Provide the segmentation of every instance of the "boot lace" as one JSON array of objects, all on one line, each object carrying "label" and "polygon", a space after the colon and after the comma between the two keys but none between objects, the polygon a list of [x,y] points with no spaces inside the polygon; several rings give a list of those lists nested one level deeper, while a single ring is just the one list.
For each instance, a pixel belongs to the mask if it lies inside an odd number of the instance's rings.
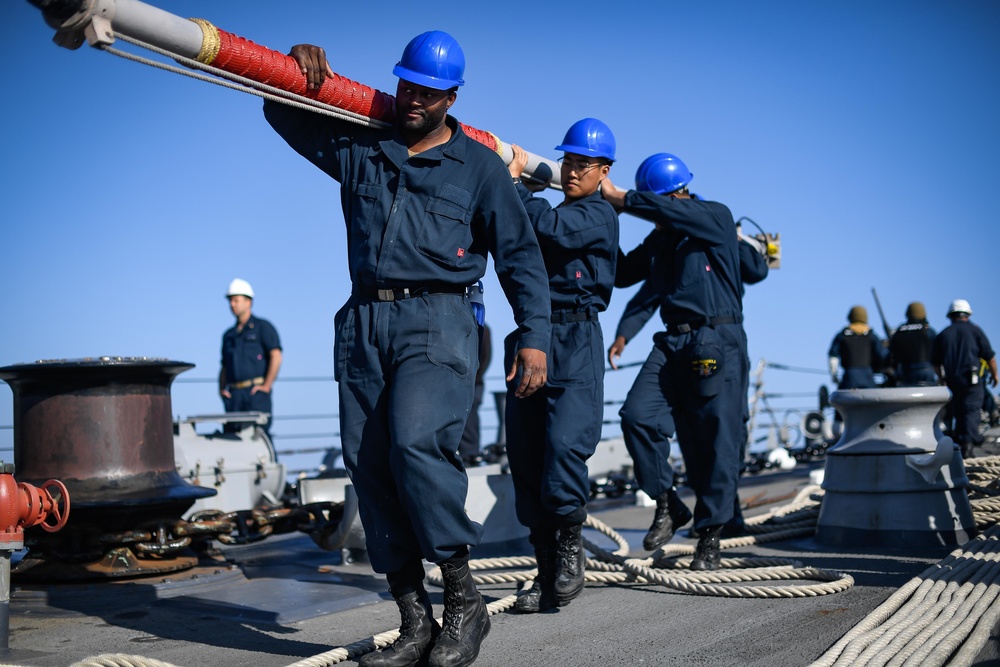
[{"label": "boot lace", "polygon": [[578,540],[575,536],[571,539],[561,539],[558,548],[558,554],[564,565],[570,573],[575,575],[578,569],[578,563],[577,561],[580,549],[580,545]]},{"label": "boot lace", "polygon": [[456,586],[448,586],[445,591],[445,607],[443,617],[444,627],[442,631],[457,640],[462,636],[460,631],[465,603],[465,597],[462,589]]},{"label": "boot lace", "polygon": [[397,605],[400,611],[401,620],[400,633],[398,638],[393,642],[393,646],[405,642],[413,633],[415,627],[413,615],[410,607],[401,600],[397,600]]}]

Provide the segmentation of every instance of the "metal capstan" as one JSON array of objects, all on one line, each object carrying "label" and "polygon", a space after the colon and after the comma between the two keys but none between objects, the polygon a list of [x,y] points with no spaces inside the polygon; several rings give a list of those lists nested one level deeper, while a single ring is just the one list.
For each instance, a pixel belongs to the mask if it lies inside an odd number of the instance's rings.
[{"label": "metal capstan", "polygon": [[31,555],[20,562],[14,574],[32,572],[46,578],[65,579],[124,576],[185,569],[197,563],[197,557],[180,555],[180,549],[169,549],[171,557],[141,558],[126,546],[140,527],[163,534],[163,527],[181,518],[197,499],[214,495],[216,490],[188,484],[177,472],[174,454],[170,386],[175,376],[194,365],[165,359],[103,357],[96,359],[43,361],[0,368],[0,377],[10,384],[14,399],[14,457],[21,480],[38,486],[55,477],[63,481],[73,499],[73,515],[59,534],[28,531],[25,541]]},{"label": "metal capstan", "polygon": [[963,544],[977,533],[967,492],[969,482],[958,446],[940,431],[937,415],[949,399],[950,393],[946,387],[922,387],[841,390],[833,393],[829,400],[844,416],[843,436],[827,453],[823,486],[825,493],[820,514],[816,540],[827,545],[857,547],[926,547]]}]

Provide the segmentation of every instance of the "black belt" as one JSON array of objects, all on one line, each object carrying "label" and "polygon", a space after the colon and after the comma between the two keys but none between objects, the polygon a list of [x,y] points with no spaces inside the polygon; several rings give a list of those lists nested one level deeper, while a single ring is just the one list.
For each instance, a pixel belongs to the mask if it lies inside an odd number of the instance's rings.
[{"label": "black belt", "polygon": [[551,322],[554,323],[580,322],[585,321],[598,321],[598,313],[595,311],[583,311],[583,312],[568,310],[557,310],[552,312],[551,317]]},{"label": "black belt", "polygon": [[444,284],[430,285],[408,287],[384,288],[361,288],[359,294],[363,298],[386,302],[406,299],[425,295],[442,294],[449,294],[466,295],[467,287]]},{"label": "black belt", "polygon": [[703,326],[707,325],[711,326],[725,324],[738,324],[743,322],[742,316],[721,316],[723,317],[705,318],[686,322],[670,323],[666,325],[668,334],[675,335],[689,333]]}]

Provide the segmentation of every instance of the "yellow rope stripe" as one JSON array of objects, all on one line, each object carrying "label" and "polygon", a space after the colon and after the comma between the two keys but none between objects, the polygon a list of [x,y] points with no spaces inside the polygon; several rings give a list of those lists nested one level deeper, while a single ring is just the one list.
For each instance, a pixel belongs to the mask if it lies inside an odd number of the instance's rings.
[{"label": "yellow rope stripe", "polygon": [[210,65],[218,55],[221,47],[221,41],[218,30],[213,24],[206,20],[197,18],[191,18],[190,20],[195,23],[201,28],[203,35],[202,47],[196,57],[197,61],[207,65]]}]

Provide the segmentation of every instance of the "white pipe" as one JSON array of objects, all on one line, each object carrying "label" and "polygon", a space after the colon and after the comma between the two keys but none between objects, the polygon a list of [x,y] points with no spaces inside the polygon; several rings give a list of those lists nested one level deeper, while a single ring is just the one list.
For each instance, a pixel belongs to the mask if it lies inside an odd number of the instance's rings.
[{"label": "white pipe", "polygon": [[195,58],[202,48],[203,34],[200,26],[186,18],[182,18],[137,0],[113,0],[115,7],[112,23],[114,30],[135,39],[145,42],[188,58]]},{"label": "white pipe", "polygon": [[[182,18],[138,0],[98,0],[89,6],[89,16],[74,16],[73,23],[82,26],[96,19],[110,22],[113,31],[183,57],[194,59],[202,51],[203,33],[201,27],[190,19]],[[551,173],[549,186],[561,190],[560,173],[556,162],[528,152],[528,161],[524,172],[527,177],[534,177],[543,163]],[[506,165],[514,158],[509,142],[501,141],[500,154]],[[100,41],[111,42],[111,36],[106,34]]]}]

